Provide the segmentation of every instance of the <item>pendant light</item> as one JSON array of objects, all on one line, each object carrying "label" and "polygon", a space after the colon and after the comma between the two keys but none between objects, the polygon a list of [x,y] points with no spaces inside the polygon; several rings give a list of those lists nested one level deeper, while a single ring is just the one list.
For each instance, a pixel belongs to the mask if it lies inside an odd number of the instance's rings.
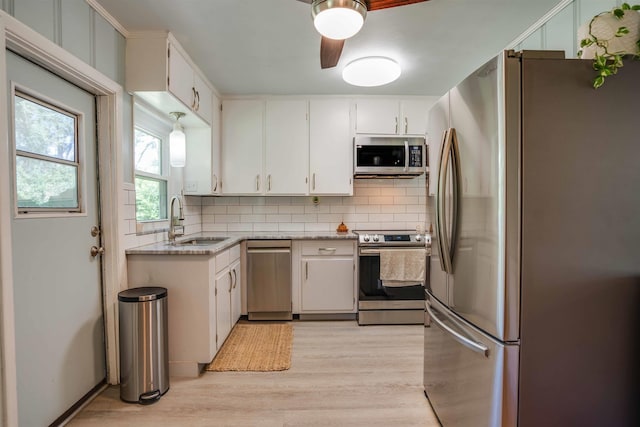
[{"label": "pendant light", "polygon": [[184,167],[186,162],[186,137],[182,126],[179,122],[179,119],[185,115],[185,113],[179,112],[168,113],[176,119],[172,130],[169,136],[170,162],[171,167]]},{"label": "pendant light", "polygon": [[359,32],[363,25],[367,10],[366,3],[362,0],[314,0],[312,4],[312,16],[316,30],[323,36],[331,39],[342,40],[352,37]]}]

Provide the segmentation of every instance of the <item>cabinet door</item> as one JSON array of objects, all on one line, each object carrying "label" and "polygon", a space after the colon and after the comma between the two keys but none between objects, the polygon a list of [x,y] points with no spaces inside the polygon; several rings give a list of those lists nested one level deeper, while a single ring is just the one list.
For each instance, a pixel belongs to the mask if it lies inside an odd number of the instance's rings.
[{"label": "cabinet door", "polygon": [[310,143],[309,147],[310,153],[310,194],[317,195],[332,194],[353,195],[353,190],[352,180],[353,176],[353,144],[351,139],[350,116],[350,108],[349,101],[345,99],[335,100],[310,100]]},{"label": "cabinet door", "polygon": [[169,47],[169,68],[168,72],[169,84],[169,91],[187,106],[193,108],[194,97],[193,96],[193,70],[188,62],[180,52],[180,51],[170,44]]},{"label": "cabinet door", "polygon": [[429,100],[402,100],[401,105],[402,119],[400,125],[400,133],[410,135],[423,135],[426,133],[427,123],[427,112],[432,104]]},{"label": "cabinet door", "polygon": [[212,120],[213,92],[202,77],[198,73],[193,73],[193,86],[196,98],[194,104],[194,111],[207,123],[212,124]]},{"label": "cabinet door", "polygon": [[241,275],[240,260],[238,259],[230,265],[229,269],[232,274],[232,281],[231,304],[231,327],[240,319],[241,313]]},{"label": "cabinet door", "polygon": [[219,98],[214,94],[212,94],[212,114],[211,127],[212,145],[211,168],[210,172],[211,182],[211,194],[221,194],[221,180],[222,178],[221,171],[221,104]]},{"label": "cabinet door", "polygon": [[308,193],[308,173],[309,133],[307,107],[307,100],[278,100],[266,102],[265,127],[265,157],[266,173],[265,190],[266,194],[281,195],[304,195]]},{"label": "cabinet door", "polygon": [[212,139],[212,133],[218,130],[214,128],[204,127],[190,127],[185,129],[186,139],[187,139],[186,162],[184,169],[184,193],[190,195],[205,195],[214,194],[212,182],[212,158],[220,156],[215,151]]},{"label": "cabinet door", "polygon": [[221,348],[231,329],[231,301],[232,279],[232,274],[228,268],[224,268],[216,277],[216,313],[217,347],[218,351]]},{"label": "cabinet door", "polygon": [[399,101],[391,99],[368,99],[364,100],[358,100],[356,104],[356,133],[379,134],[389,134],[394,135],[400,133]]},{"label": "cabinet door", "polygon": [[263,177],[262,173],[263,155],[262,145],[263,139],[263,101],[257,100],[229,100],[223,101],[222,120],[222,141],[223,187],[222,191],[226,194],[260,194],[263,190]]},{"label": "cabinet door", "polygon": [[429,196],[435,196],[437,189],[440,155],[440,151],[442,144],[444,133],[449,127],[449,93],[447,93],[435,103],[433,107],[428,111],[427,118],[427,126],[426,137],[428,148],[428,165],[429,169],[428,184],[428,191]]},{"label": "cabinet door", "polygon": [[354,261],[352,257],[324,257],[320,258],[302,258],[302,271],[301,312],[319,311],[324,312],[349,312],[354,310],[355,306],[354,283]]}]

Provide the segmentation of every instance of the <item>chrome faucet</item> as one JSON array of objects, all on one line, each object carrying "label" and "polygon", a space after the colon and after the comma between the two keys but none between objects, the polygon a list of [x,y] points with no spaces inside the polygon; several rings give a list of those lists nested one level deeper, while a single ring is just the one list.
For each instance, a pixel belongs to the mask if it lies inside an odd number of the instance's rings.
[{"label": "chrome faucet", "polygon": [[[178,196],[172,196],[170,203],[170,220],[168,232],[168,236],[169,244],[174,245],[175,243],[175,238],[179,237],[184,235],[184,226],[182,223],[183,219],[184,221],[183,208],[181,200]],[[179,212],[178,217],[174,215],[174,201],[178,201],[179,208]],[[175,230],[179,227],[182,229],[179,231]]]}]

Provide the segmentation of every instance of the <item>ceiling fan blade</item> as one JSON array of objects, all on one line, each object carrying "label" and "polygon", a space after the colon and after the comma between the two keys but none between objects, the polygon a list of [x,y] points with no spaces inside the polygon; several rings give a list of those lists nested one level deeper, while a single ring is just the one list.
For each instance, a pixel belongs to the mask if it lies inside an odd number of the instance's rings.
[{"label": "ceiling fan blade", "polygon": [[389,8],[407,5],[426,1],[428,0],[366,0],[368,10],[371,11]]},{"label": "ceiling fan blade", "polygon": [[320,55],[321,69],[331,68],[336,66],[340,57],[344,44],[344,40],[336,40],[324,37],[323,36],[321,40]]}]

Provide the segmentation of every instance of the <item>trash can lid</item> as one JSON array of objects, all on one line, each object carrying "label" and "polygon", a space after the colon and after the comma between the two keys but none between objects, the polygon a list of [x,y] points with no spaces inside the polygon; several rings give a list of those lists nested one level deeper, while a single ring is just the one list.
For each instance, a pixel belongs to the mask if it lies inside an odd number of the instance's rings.
[{"label": "trash can lid", "polygon": [[132,288],[119,292],[118,297],[118,301],[129,302],[140,302],[151,301],[163,298],[167,296],[167,289],[162,287],[146,286],[148,287],[142,287]]}]

